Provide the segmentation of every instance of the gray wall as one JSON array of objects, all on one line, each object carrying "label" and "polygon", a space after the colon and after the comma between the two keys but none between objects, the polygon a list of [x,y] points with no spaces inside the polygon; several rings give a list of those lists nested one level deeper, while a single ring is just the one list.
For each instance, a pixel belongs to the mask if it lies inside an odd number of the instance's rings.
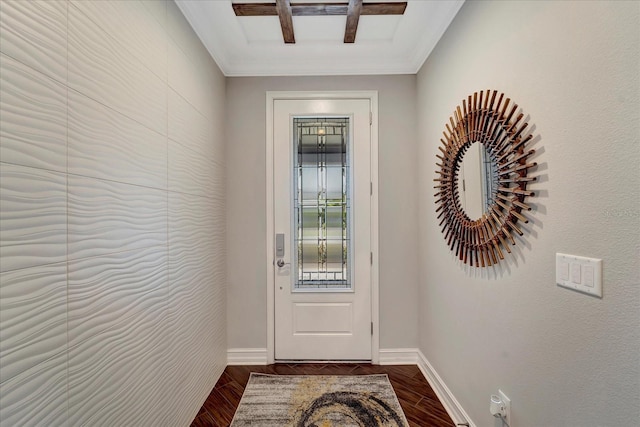
[{"label": "gray wall", "polygon": [[377,90],[379,94],[379,131],[380,321],[380,347],[385,348],[416,347],[417,343],[417,203],[416,195],[417,183],[415,105],[416,93],[415,76],[356,76],[352,77],[303,77],[231,78],[227,79],[228,139],[227,223],[228,229],[227,249],[228,253],[228,348],[266,348],[266,197],[265,180],[266,168],[265,145],[266,91],[285,90]]},{"label": "gray wall", "polygon": [[0,1],[0,256],[0,424],[7,426],[109,425],[118,426],[188,426],[226,365],[224,151],[225,80],[172,1],[128,1]]},{"label": "gray wall", "polygon": [[[488,409],[490,395],[500,388],[512,399],[513,426],[597,426],[636,425],[640,419],[640,209],[638,200],[640,184],[640,113],[640,2],[478,2],[466,3],[418,75],[418,99],[420,188],[420,348],[478,426],[495,425]],[[447,248],[434,215],[433,183],[438,142],[453,110],[468,94],[485,89],[501,90],[522,108],[535,132],[540,181],[531,187],[538,190],[525,238],[519,242],[516,255],[496,268],[478,270],[462,266]],[[603,258],[604,292],[602,300],[555,286],[555,252]]]}]

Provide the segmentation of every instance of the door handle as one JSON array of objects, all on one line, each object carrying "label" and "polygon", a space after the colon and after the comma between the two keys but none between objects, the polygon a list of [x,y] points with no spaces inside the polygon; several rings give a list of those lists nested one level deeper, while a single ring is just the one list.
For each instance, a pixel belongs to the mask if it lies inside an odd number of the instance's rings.
[{"label": "door handle", "polygon": [[276,263],[279,268],[281,268],[290,263],[287,263],[283,260],[285,259],[279,258]]}]

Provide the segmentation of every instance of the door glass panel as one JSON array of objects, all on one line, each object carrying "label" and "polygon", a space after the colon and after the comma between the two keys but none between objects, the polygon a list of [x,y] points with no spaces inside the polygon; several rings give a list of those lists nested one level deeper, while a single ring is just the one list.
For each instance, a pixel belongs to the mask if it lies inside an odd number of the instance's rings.
[{"label": "door glass panel", "polygon": [[294,231],[294,289],[351,289],[350,267],[351,263],[351,217],[349,127],[349,118],[306,117],[293,119],[294,151]]}]

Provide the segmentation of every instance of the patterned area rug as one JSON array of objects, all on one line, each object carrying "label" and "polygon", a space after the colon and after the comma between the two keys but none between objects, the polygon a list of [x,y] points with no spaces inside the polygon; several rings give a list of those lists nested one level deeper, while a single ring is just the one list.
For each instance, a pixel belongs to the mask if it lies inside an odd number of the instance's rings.
[{"label": "patterned area rug", "polygon": [[313,376],[275,375],[252,373],[230,427],[258,426],[263,427],[280,427],[285,426],[302,427],[409,427],[408,423],[386,374],[376,375],[344,376]]}]

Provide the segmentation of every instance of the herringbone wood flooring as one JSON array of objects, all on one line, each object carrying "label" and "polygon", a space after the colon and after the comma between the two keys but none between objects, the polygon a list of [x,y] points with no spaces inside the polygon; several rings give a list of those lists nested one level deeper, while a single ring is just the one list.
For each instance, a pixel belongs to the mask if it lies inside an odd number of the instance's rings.
[{"label": "herringbone wood flooring", "polygon": [[411,427],[450,427],[455,425],[420,371],[415,365],[385,366],[366,364],[334,364],[279,364],[263,366],[228,366],[222,375],[192,423],[192,427],[221,427],[229,425],[237,408],[251,372],[285,375],[349,375],[386,373],[388,376]]}]

